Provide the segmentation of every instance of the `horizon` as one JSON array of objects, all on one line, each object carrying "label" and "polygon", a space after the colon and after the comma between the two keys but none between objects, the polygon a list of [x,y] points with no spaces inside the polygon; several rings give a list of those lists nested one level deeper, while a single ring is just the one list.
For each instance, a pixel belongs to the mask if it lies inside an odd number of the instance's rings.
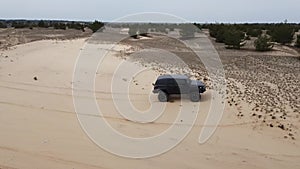
[{"label": "horizon", "polygon": [[76,22],[92,22],[97,21],[105,23],[154,23],[152,24],[161,23],[174,24],[187,23],[206,24],[280,24],[284,23],[291,24],[300,24],[300,22],[279,21],[271,22],[198,22],[194,21],[186,22],[156,22],[138,21],[125,21],[121,22],[117,21],[105,21],[100,19],[90,20],[79,20],[61,19],[53,19],[45,18],[47,19],[41,18],[34,18],[36,19],[30,18],[29,19],[23,18],[0,18],[0,21],[42,21],[40,20],[47,21],[57,21]]},{"label": "horizon", "polygon": [[[79,0],[68,0],[62,1],[54,0],[50,1],[46,0],[44,1],[34,0],[22,1],[13,0],[9,1],[3,2],[0,8],[0,16],[4,19],[46,20],[59,20],[82,21],[88,21],[86,22],[97,20],[104,22],[112,22],[119,18],[126,16],[144,13],[157,13],[165,15],[174,16],[179,19],[183,19],[192,23],[194,22],[199,23],[274,23],[283,22],[287,19],[289,23],[300,23],[300,15],[297,14],[298,0],[288,0],[284,1],[274,0],[267,0],[265,1],[255,0],[247,2],[238,0],[218,1],[220,0],[200,1],[195,0],[177,1],[173,1],[169,0],[163,1],[154,0],[141,2],[136,0],[132,0],[128,2],[120,1],[112,1],[102,0],[98,1],[94,0],[87,0],[83,2]],[[152,19],[151,17],[149,18],[143,18],[145,23]],[[159,20],[162,18],[154,18]]]}]

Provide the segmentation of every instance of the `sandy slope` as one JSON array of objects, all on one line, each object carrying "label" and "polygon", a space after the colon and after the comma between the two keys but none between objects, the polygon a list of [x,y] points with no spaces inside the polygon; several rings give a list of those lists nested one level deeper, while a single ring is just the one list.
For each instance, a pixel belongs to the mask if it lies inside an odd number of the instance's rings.
[{"label": "sandy slope", "polygon": [[[225,112],[219,128],[210,140],[205,144],[199,145],[197,141],[210,104],[210,92],[205,93],[201,102],[201,107],[196,123],[191,132],[185,140],[175,148],[164,154],[153,158],[137,160],[118,157],[103,150],[94,144],[86,135],[81,128],[75,115],[72,98],[72,74],[77,55],[85,42],[84,38],[70,41],[40,41],[21,45],[6,51],[1,51],[0,68],[0,168],[109,168],[247,168],[300,168],[300,144],[298,140],[291,141],[282,138],[282,134],[275,129],[263,127],[259,129],[248,119],[238,120],[235,115],[237,110],[226,106]],[[96,95],[98,103],[103,105],[103,111],[109,122],[114,128],[125,134],[141,137],[154,135],[166,129],[176,116],[173,112],[181,106],[179,100],[167,104],[167,108],[163,116],[152,124],[135,124],[122,118],[113,107],[109,90],[109,82],[113,73],[113,67],[122,61],[112,55],[106,58],[105,62],[97,73],[96,86]],[[148,108],[151,102],[156,102],[156,96],[150,96],[150,103],[147,95],[151,90],[151,84],[158,74],[150,69],[137,76],[130,90],[138,92],[129,96],[137,108],[143,110]],[[38,77],[37,82],[32,78]],[[124,80],[122,76],[118,80]]]}]

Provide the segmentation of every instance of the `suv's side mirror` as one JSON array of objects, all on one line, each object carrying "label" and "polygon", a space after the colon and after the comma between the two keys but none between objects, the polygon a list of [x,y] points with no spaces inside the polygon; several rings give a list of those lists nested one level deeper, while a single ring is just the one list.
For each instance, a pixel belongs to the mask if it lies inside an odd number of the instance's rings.
[{"label": "suv's side mirror", "polygon": [[156,84],[152,83],[153,86],[156,86],[154,85]]}]

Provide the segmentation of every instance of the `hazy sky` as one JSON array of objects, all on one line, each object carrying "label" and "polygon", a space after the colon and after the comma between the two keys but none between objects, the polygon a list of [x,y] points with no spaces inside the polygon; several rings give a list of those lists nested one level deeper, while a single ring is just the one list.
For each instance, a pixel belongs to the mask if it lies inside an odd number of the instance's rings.
[{"label": "hazy sky", "polygon": [[149,1],[143,0],[69,0],[1,0],[0,7],[0,18],[7,19],[56,19],[79,20],[84,20],[91,21],[96,19],[103,21],[111,21],[129,14],[145,12],[159,12],[172,14],[193,22],[281,22],[286,19],[290,22],[300,22],[300,14],[299,12],[300,0],[224,0],[153,0]]}]

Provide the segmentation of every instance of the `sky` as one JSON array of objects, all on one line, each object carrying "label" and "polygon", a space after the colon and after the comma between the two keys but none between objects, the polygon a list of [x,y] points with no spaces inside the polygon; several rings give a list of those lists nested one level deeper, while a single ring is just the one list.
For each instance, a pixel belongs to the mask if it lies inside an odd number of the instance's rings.
[{"label": "sky", "polygon": [[[98,20],[108,22],[117,20],[122,17],[138,13],[143,13],[154,12],[157,14],[162,12],[161,17],[148,15],[138,18],[139,19],[146,22],[158,19],[168,22],[169,19],[175,16],[190,22],[210,23],[221,22],[229,23],[262,22],[282,22],[286,19],[290,22],[300,23],[300,11],[299,13],[300,0],[214,0],[147,0],[149,1],[141,0],[57,0],[1,0],[0,5],[0,19],[52,19],[65,20],[88,21]],[[130,21],[134,21],[133,17],[124,17]]]}]

